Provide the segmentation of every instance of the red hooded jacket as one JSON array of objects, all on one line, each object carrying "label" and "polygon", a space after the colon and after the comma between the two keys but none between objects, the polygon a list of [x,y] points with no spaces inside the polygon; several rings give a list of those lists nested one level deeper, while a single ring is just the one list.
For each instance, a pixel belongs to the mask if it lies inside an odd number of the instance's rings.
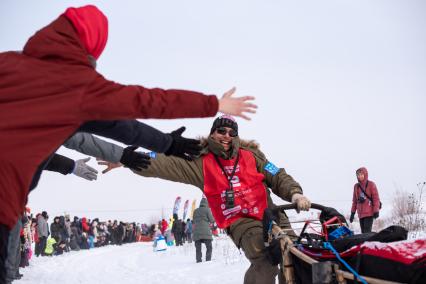
[{"label": "red hooded jacket", "polygon": [[168,226],[168,225],[167,221],[163,219],[161,223],[161,231],[163,235],[166,230],[167,230]]},{"label": "red hooded jacket", "polygon": [[81,222],[82,226],[82,228],[83,232],[84,232],[88,233],[90,229],[89,225],[87,223],[87,219],[84,217],[83,217]]},{"label": "red hooded jacket", "polygon": [[[163,118],[212,117],[218,112],[218,101],[216,96],[207,96],[196,92],[177,90],[148,89],[141,86],[122,85],[106,79],[94,70],[88,58],[88,53],[98,57],[102,49],[102,38],[106,36],[104,28],[85,29],[92,31],[89,37],[99,37],[101,40],[89,40],[84,44],[68,16],[63,15],[39,31],[28,40],[22,53],[8,52],[0,53],[0,210],[0,223],[12,228],[24,210],[31,181],[39,165],[50,155],[86,121],[97,120],[119,120],[141,118]],[[84,19],[91,18],[86,16],[87,6],[73,11],[76,15],[85,14],[79,24],[84,26]],[[106,21],[89,21],[87,25],[105,25]],[[101,12],[91,6],[89,10]],[[103,19],[98,15],[93,19]]]},{"label": "red hooded jacket", "polygon": [[[364,178],[363,182],[359,182],[354,185],[352,205],[351,212],[357,211],[359,218],[370,217],[376,212],[379,212],[380,208],[380,200],[377,188],[374,182],[368,180],[368,172],[366,168],[363,167],[357,170],[357,172],[360,171],[364,174]],[[373,202],[371,202],[369,198],[365,196],[365,201],[361,203],[359,202],[359,198],[362,194],[364,196],[360,187],[360,185],[364,189],[368,196],[372,198]]]}]

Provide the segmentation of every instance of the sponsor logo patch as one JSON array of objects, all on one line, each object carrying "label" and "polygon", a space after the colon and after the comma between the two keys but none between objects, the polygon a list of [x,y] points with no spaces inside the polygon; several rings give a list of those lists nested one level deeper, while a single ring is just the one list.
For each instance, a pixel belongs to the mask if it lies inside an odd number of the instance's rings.
[{"label": "sponsor logo patch", "polygon": [[264,170],[265,170],[270,173],[274,176],[275,175],[279,172],[279,168],[272,163],[270,162],[269,162],[265,165]]}]

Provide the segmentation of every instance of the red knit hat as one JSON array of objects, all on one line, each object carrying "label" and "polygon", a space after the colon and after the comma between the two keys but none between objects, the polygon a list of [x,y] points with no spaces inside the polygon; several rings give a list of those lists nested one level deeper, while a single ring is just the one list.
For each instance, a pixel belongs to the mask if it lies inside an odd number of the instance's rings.
[{"label": "red knit hat", "polygon": [[105,47],[107,41],[108,35],[108,21],[106,17],[96,6],[92,5],[87,5],[87,6],[76,8],[68,8],[63,14],[71,21],[77,32],[80,40],[83,45],[88,53],[97,59],[101,54]]}]

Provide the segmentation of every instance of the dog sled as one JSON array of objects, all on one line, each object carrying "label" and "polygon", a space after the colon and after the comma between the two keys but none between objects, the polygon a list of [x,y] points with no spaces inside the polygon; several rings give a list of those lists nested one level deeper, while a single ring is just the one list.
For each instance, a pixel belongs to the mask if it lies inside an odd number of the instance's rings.
[{"label": "dog sled", "polygon": [[[348,227],[344,216],[332,208],[312,203],[312,208],[321,211],[319,219],[306,221],[302,230],[297,239],[292,237],[275,223],[274,218],[279,211],[285,212],[286,210],[297,209],[294,204],[279,206],[272,211],[265,212],[264,219],[264,237],[266,243],[278,242],[281,249],[281,271],[287,284],[330,283],[360,283],[383,284],[410,283],[426,284],[426,239],[407,241],[407,232],[404,228],[397,226],[391,226],[377,233],[371,233],[354,235]],[[315,226],[321,228],[312,234],[308,229]]]}]

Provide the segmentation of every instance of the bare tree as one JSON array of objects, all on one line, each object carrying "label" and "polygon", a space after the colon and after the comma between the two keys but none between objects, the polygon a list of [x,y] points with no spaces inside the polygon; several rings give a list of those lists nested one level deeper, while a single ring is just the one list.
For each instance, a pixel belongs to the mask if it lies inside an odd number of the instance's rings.
[{"label": "bare tree", "polygon": [[373,224],[373,231],[376,232],[380,231],[380,230],[384,229],[386,224],[384,219],[383,218],[379,218],[375,220]]},{"label": "bare tree", "polygon": [[393,222],[404,227],[409,231],[418,231],[425,230],[426,226],[424,218],[422,199],[424,193],[424,189],[426,182],[422,182],[417,184],[418,190],[417,194],[405,192],[400,189],[396,191],[393,200],[393,207],[392,216]]}]

